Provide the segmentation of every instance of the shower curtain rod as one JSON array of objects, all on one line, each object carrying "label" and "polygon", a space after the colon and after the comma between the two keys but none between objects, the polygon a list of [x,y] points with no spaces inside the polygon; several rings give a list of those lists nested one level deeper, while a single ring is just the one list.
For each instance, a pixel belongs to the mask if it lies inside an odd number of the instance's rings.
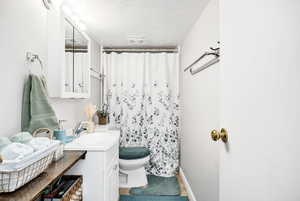
[{"label": "shower curtain rod", "polygon": [[119,53],[124,52],[154,52],[152,53],[159,52],[163,52],[176,53],[178,52],[178,48],[103,48],[103,52],[121,52]]}]

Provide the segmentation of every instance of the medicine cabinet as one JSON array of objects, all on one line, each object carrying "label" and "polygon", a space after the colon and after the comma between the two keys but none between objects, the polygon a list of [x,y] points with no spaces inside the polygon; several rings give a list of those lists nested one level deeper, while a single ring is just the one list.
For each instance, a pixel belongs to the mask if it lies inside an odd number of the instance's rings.
[{"label": "medicine cabinet", "polygon": [[80,30],[72,20],[62,12],[62,10],[52,9],[48,11],[48,23],[47,27],[48,41],[48,52],[47,73],[48,89],[50,97],[65,98],[90,98],[90,81],[91,47],[91,41],[87,34]]}]

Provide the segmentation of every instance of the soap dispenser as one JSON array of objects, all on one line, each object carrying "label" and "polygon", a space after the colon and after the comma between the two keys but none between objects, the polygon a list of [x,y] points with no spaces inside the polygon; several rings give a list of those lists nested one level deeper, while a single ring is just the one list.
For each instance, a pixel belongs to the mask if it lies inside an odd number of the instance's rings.
[{"label": "soap dispenser", "polygon": [[65,120],[59,120],[59,128],[58,130],[54,130],[54,135],[56,139],[62,141],[63,143],[66,137],[66,131],[63,126],[63,123],[67,121]]}]

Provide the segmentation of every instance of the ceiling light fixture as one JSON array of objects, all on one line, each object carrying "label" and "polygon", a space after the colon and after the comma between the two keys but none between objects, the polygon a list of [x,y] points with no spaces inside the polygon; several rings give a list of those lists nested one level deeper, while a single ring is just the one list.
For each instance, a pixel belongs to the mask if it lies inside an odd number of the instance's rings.
[{"label": "ceiling light fixture", "polygon": [[54,7],[57,9],[61,6],[62,2],[62,0],[42,0],[45,7],[49,10]]},{"label": "ceiling light fixture", "polygon": [[79,23],[80,21],[79,17],[76,15],[74,13],[71,17],[75,23]]},{"label": "ceiling light fixture", "polygon": [[80,17],[74,13],[70,7],[66,5],[63,5],[62,8],[63,13],[70,18],[73,23],[77,25],[77,26],[80,30],[85,31],[87,29],[85,24],[81,21]]},{"label": "ceiling light fixture", "polygon": [[50,9],[52,4],[52,0],[43,0],[44,6],[49,10]]},{"label": "ceiling light fixture", "polygon": [[78,26],[80,30],[85,31],[86,29],[86,25],[84,23],[80,22],[79,24],[78,22]]},{"label": "ceiling light fixture", "polygon": [[62,10],[64,13],[65,14],[70,17],[71,15],[72,17],[72,11],[68,6],[64,5],[62,8]]}]

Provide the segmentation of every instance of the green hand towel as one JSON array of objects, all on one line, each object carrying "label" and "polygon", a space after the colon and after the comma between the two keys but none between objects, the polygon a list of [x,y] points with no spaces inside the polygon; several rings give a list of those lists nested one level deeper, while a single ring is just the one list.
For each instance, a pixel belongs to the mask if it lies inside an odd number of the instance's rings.
[{"label": "green hand towel", "polygon": [[58,122],[55,113],[50,104],[48,100],[46,87],[46,83],[44,79],[37,76],[30,74],[25,84],[23,97],[22,114],[22,131],[26,131],[32,133],[39,128],[48,128],[53,130],[58,128]]}]

